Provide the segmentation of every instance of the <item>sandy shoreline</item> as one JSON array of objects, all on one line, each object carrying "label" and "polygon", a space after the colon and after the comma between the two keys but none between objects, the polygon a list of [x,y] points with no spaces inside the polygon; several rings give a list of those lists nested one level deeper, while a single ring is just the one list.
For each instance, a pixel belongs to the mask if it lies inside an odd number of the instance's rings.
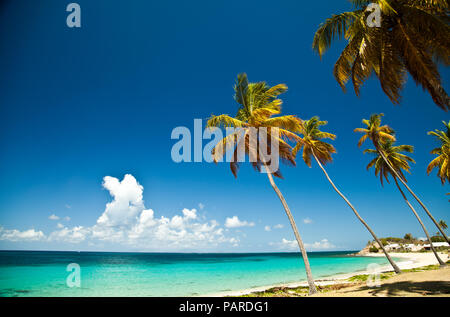
[{"label": "sandy shoreline", "polygon": [[[437,260],[432,252],[422,253],[414,253],[389,253],[393,258],[397,259],[396,264],[402,269],[411,269],[431,265],[438,264]],[[223,292],[219,293],[202,295],[203,296],[212,297],[239,296],[246,295],[255,292],[262,292],[275,287],[284,287],[293,288],[303,286],[307,286],[307,282],[304,281],[290,283],[278,284],[264,286],[236,291]],[[349,273],[333,275],[328,277],[316,279],[316,285],[323,286],[328,285],[349,283],[346,280],[351,277],[356,275],[373,273],[365,270],[358,271]],[[394,271],[390,265],[386,265],[379,268],[379,273],[389,272]],[[439,253],[441,259],[445,262],[450,259],[449,255],[445,253]],[[384,254],[380,253],[377,253],[364,255],[366,257],[384,257]]]}]

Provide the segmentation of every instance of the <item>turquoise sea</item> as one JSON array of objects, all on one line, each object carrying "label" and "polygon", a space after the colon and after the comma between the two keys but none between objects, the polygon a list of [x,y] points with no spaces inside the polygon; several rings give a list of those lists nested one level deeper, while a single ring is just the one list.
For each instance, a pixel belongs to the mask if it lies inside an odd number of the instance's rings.
[{"label": "turquoise sea", "polygon": [[[0,296],[118,296],[186,296],[205,295],[283,283],[302,281],[306,279],[303,262],[299,253],[202,254],[166,253],[126,253],[80,252],[14,251],[0,251]],[[317,278],[363,270],[371,263],[388,264],[384,258],[358,257],[349,255],[352,251],[345,252],[311,252],[309,256],[314,277]],[[67,287],[66,280],[71,272],[65,271],[69,263],[77,263],[80,268],[80,287]]]}]

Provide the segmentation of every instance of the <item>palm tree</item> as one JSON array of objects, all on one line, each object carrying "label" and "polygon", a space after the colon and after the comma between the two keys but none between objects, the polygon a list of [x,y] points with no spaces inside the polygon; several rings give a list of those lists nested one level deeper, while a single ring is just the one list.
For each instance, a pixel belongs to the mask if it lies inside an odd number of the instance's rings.
[{"label": "palm tree", "polygon": [[445,221],[444,220],[440,220],[439,223],[441,227],[442,227],[445,231],[448,227]]},{"label": "palm tree", "polygon": [[448,122],[442,121],[446,128],[446,132],[438,130],[428,132],[428,134],[436,137],[441,144],[440,146],[432,150],[430,154],[434,154],[439,155],[431,161],[427,168],[428,176],[434,168],[438,168],[438,176],[441,180],[443,186],[447,180],[450,184],[450,121]]},{"label": "palm tree", "polygon": [[333,134],[321,131],[320,127],[327,124],[327,121],[321,121],[318,117],[314,117],[309,120],[303,122],[301,133],[303,136],[294,148],[293,153],[295,156],[303,148],[302,157],[307,166],[311,168],[311,157],[313,157],[323,172],[333,188],[344,200],[353,211],[359,221],[363,224],[373,237],[383,251],[388,260],[397,274],[402,272],[392,259],[375,233],[359,214],[352,204],[336,186],[329,176],[323,165],[333,161],[332,154],[336,152],[334,146],[322,140],[323,139],[329,139],[333,140],[337,137]]},{"label": "palm tree", "polygon": [[382,149],[382,144],[388,141],[396,141],[394,134],[394,130],[386,125],[381,126],[381,119],[384,114],[372,114],[369,120],[363,118],[362,122],[368,127],[366,128],[358,128],[353,131],[357,132],[361,132],[365,134],[360,138],[358,144],[359,148],[367,139],[370,139],[374,145],[375,149],[380,155],[386,163],[389,168],[396,177],[405,187],[413,196],[425,211],[430,218],[439,230],[443,235],[446,240],[450,244],[449,240],[433,216],[427,208],[418,197],[411,189],[397,171],[390,163],[387,158],[386,158]]},{"label": "palm tree", "polygon": [[[430,236],[422,220],[406,197],[397,180],[397,177],[401,177],[403,181],[407,182],[406,178],[402,170],[403,170],[409,173],[410,167],[409,163],[416,163],[413,159],[407,155],[406,155],[401,152],[413,153],[413,147],[409,145],[401,145],[395,146],[393,141],[389,140],[381,144],[380,150],[368,149],[363,152],[373,154],[376,156],[367,166],[367,170],[374,166],[375,171],[375,175],[380,177],[381,183],[383,187],[383,178],[389,183],[389,174],[393,177],[395,183],[403,198],[419,222],[430,244],[430,246],[436,258],[441,266],[445,266],[445,263],[440,258],[433,246]],[[389,162],[388,164],[380,154],[382,152]],[[391,167],[395,169],[396,173],[393,173]]]},{"label": "palm tree", "polygon": [[[265,128],[269,130],[278,129],[279,156],[284,163],[295,165],[295,161],[292,152],[292,147],[285,141],[301,139],[294,133],[299,131],[302,122],[294,115],[271,117],[280,114],[282,101],[276,97],[287,90],[287,85],[281,84],[270,88],[265,82],[249,83],[246,74],[239,74],[235,88],[235,100],[240,105],[235,118],[225,114],[210,117],[207,124],[208,127],[230,127],[239,128],[238,130],[226,137],[215,146],[212,151],[213,161],[218,162],[222,158],[226,151],[233,150],[234,154],[230,166],[232,173],[236,178],[239,167],[238,156],[238,147],[243,146],[245,150],[245,154],[254,158],[252,164],[255,169],[261,172],[264,166],[270,183],[284,207],[303,257],[309,288],[309,294],[317,293],[308,258],[307,253],[293,217],[285,199],[276,185],[272,176],[282,178],[280,171],[271,171],[266,164],[267,160],[261,153],[261,149],[256,149],[250,138],[253,129]],[[258,133],[258,145],[266,146],[270,142]],[[233,142],[237,139],[236,146]]]},{"label": "palm tree", "polygon": [[[353,3],[354,11],[340,13],[329,18],[319,26],[315,34],[313,42],[313,49],[322,57],[334,40],[344,37],[348,42],[334,66],[334,76],[344,92],[346,84],[351,78],[355,92],[359,96],[360,88],[373,72],[378,78],[384,92],[394,104],[399,104],[401,97],[401,91],[406,81],[408,71],[416,83],[428,91],[436,105],[445,110],[450,109],[449,98],[442,85],[437,63],[441,62],[448,67],[450,63],[450,27],[448,23],[448,14],[449,4],[448,0],[349,0]],[[380,27],[372,27],[367,23],[370,13],[368,6],[374,2],[381,10],[381,20]]]},{"label": "palm tree", "polygon": [[407,233],[406,235],[405,233],[404,239],[408,241],[413,241],[414,239],[414,238],[411,233]]}]

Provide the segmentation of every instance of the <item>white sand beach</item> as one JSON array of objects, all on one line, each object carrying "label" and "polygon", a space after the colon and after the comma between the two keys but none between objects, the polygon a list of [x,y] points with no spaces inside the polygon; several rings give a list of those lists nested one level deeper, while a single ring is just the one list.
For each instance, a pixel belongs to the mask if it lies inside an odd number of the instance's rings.
[{"label": "white sand beach", "polygon": [[[397,264],[402,270],[422,267],[430,265],[434,265],[439,264],[432,252],[420,253],[411,252],[409,253],[389,253],[396,261]],[[284,287],[293,288],[303,286],[307,286],[307,281],[301,281],[292,283],[271,285],[248,289],[237,291],[219,293],[202,295],[203,296],[213,297],[234,296],[240,296],[249,294],[255,292],[262,292],[275,287]],[[316,285],[321,286],[350,283],[346,280],[351,277],[357,275],[375,273],[372,271],[359,271],[350,273],[335,275],[325,278],[315,279]],[[393,268],[389,265],[379,267],[379,273],[392,272]],[[449,254],[440,252],[439,255],[444,262],[447,262],[450,258]],[[370,257],[384,257],[384,254],[380,253],[370,253],[363,256]]]}]

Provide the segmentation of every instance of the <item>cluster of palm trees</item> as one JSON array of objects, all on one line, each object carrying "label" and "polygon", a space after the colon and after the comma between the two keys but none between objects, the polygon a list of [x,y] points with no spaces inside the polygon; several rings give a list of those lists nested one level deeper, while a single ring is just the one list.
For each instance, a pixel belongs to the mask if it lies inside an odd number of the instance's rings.
[{"label": "cluster of palm trees", "polygon": [[[274,182],[273,176],[282,178],[280,170],[272,172],[267,169],[267,158],[263,157],[257,146],[267,146],[270,141],[267,136],[258,135],[256,148],[250,141],[250,129],[263,127],[269,130],[275,128],[279,131],[278,140],[280,147],[279,154],[282,162],[295,166],[297,154],[302,150],[302,160],[310,167],[313,159],[323,172],[333,188],[346,202],[360,222],[366,227],[386,256],[395,271],[401,273],[399,268],[392,259],[375,233],[359,214],[351,203],[337,187],[328,174],[324,166],[333,160],[332,156],[336,151],[333,145],[324,141],[326,139],[334,140],[337,136],[319,129],[328,123],[316,117],[304,121],[293,115],[280,116],[282,101],[278,96],[287,90],[287,86],[282,84],[271,87],[264,82],[249,83],[246,74],[239,74],[235,88],[235,99],[240,106],[235,117],[224,114],[211,117],[207,123],[207,127],[234,127],[240,129],[226,137],[217,144],[212,151],[214,162],[220,161],[227,151],[233,151],[234,158],[229,166],[235,178],[239,168],[238,149],[243,146],[246,155],[254,155],[257,159],[250,163],[260,172],[264,167],[270,183],[282,203],[293,230],[300,249],[305,266],[311,295],[317,292],[305,248],[293,217],[284,197]],[[409,171],[409,162],[414,162],[412,158],[400,152],[412,152],[414,147],[407,145],[394,146],[396,140],[394,130],[386,125],[381,125],[382,114],[373,114],[369,120],[364,119],[365,128],[358,128],[354,131],[364,133],[358,143],[359,147],[367,140],[372,141],[375,149],[370,149],[363,151],[377,156],[369,163],[368,168],[375,167],[375,174],[380,176],[381,183],[385,179],[389,182],[388,176],[392,176],[401,194],[421,225],[431,244],[431,239],[421,219],[406,197],[398,182],[399,180],[419,203],[438,228],[448,243],[448,238],[443,230],[424,204],[410,188],[402,171]],[[447,168],[450,130],[446,132],[440,131],[432,132],[443,138],[442,132],[447,136],[439,149],[432,150],[434,153],[447,155],[447,159],[433,160],[430,166],[438,166],[440,171]],[[440,264],[445,265],[433,247],[432,249]],[[450,174],[442,175],[439,171],[439,177],[443,176],[446,180],[450,181]]]},{"label": "cluster of palm trees", "polygon": [[[350,0],[355,7],[354,11],[334,15],[321,24],[314,37],[313,48],[321,57],[335,39],[344,37],[348,42],[334,67],[334,77],[345,92],[345,84],[351,79],[357,96],[364,81],[373,73],[377,76],[385,93],[393,103],[400,103],[400,93],[406,80],[407,73],[430,94],[435,104],[446,111],[450,109],[448,96],[441,84],[438,63],[450,64],[450,31],[448,16],[449,5],[447,0]],[[306,271],[310,295],[317,292],[305,248],[288,204],[275,183],[273,176],[283,178],[280,171],[270,171],[267,166],[268,159],[261,154],[258,146],[268,147],[270,141],[266,135],[257,135],[257,147],[250,140],[250,131],[254,128],[278,129],[277,140],[279,144],[279,155],[282,162],[295,166],[297,154],[301,151],[303,161],[310,167],[313,160],[317,163],[334,190],[338,193],[377,242],[396,273],[402,272],[392,259],[375,233],[331,179],[324,166],[333,160],[332,156],[337,150],[325,139],[334,140],[337,136],[319,129],[328,123],[315,117],[305,121],[294,115],[280,115],[282,102],[279,96],[287,90],[287,85],[281,84],[271,87],[264,82],[249,83],[246,73],[238,75],[235,87],[235,99],[239,106],[236,116],[222,115],[210,117],[207,127],[232,127],[241,128],[219,142],[212,151],[214,161],[218,162],[227,151],[233,151],[234,159],[229,165],[236,178],[239,167],[238,149],[244,147],[245,154],[257,158],[251,163],[257,171],[265,170],[270,183],[284,207],[301,251]],[[403,171],[408,172],[414,160],[405,153],[413,153],[413,147],[408,145],[396,145],[395,131],[390,127],[381,123],[383,114],[374,114],[367,120],[363,119],[364,128],[358,128],[354,131],[363,133],[358,146],[370,139],[375,149],[368,149],[363,152],[376,156],[368,163],[367,169],[373,167],[382,184],[391,176],[405,201],[419,222],[431,245],[431,238],[422,220],[406,196],[402,186],[413,196],[436,226],[446,241],[450,243],[444,231],[425,205],[408,185]],[[450,123],[445,123],[446,131],[437,130],[429,133],[438,139],[441,145],[430,153],[438,156],[428,165],[428,175],[435,167],[443,184],[450,181]],[[366,22],[369,13],[366,9],[370,3],[377,3],[382,12],[382,21],[380,27],[369,27]],[[431,247],[439,263],[445,265],[433,247]]]}]

